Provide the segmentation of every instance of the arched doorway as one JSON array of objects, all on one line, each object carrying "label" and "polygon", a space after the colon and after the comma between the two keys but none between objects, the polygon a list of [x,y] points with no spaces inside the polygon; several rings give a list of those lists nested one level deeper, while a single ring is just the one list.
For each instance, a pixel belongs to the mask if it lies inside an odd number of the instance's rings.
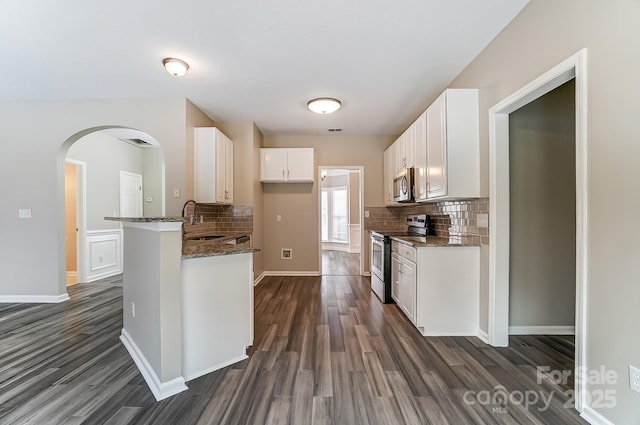
[{"label": "arched doorway", "polygon": [[[92,127],[75,134],[62,144],[58,158],[58,169],[62,174],[61,182],[64,187],[64,217],[65,223],[61,237],[65,247],[65,282],[61,282],[61,287],[78,282],[89,282],[122,273],[123,245],[122,231],[118,223],[104,221],[105,216],[131,215],[131,211],[135,211],[134,215],[147,216],[160,216],[165,214],[165,163],[163,151],[159,142],[152,136],[140,130],[117,126]],[[133,209],[126,203],[139,203],[139,208]],[[74,179],[71,185],[68,178]]]}]

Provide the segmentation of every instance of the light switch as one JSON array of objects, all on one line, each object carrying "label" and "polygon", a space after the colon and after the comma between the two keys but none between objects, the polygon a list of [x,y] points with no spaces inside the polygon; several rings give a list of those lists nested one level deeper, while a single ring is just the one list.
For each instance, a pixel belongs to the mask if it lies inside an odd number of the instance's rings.
[{"label": "light switch", "polygon": [[174,195],[173,193],[174,198],[180,198],[180,190],[179,188],[175,188],[174,191]]},{"label": "light switch", "polygon": [[365,218],[369,218],[369,210],[365,210],[364,213]]},{"label": "light switch", "polygon": [[281,222],[282,219],[280,214],[279,213],[276,217],[276,221],[279,222]]},{"label": "light switch", "polygon": [[32,217],[32,210],[30,209],[19,209],[18,212],[18,218],[23,219],[31,219]]}]

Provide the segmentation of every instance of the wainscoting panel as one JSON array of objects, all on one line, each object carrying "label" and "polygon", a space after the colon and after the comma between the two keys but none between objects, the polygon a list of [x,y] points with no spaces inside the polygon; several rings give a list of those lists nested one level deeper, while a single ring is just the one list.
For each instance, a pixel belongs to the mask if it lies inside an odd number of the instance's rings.
[{"label": "wainscoting panel", "polygon": [[91,282],[100,279],[122,273],[123,255],[122,243],[123,239],[121,229],[109,229],[103,230],[86,231],[87,236],[85,258],[86,266],[86,278],[87,282]]}]

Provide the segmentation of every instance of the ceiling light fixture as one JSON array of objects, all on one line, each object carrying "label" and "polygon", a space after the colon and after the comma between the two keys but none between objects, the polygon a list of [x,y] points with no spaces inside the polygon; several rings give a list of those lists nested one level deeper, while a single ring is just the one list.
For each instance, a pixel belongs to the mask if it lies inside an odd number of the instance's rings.
[{"label": "ceiling light fixture", "polygon": [[316,113],[323,114],[327,114],[332,113],[336,111],[341,107],[341,103],[338,99],[332,98],[315,98],[307,102],[308,109]]},{"label": "ceiling light fixture", "polygon": [[189,65],[185,61],[175,58],[165,58],[162,62],[165,68],[171,75],[176,76],[184,76],[189,68]]}]

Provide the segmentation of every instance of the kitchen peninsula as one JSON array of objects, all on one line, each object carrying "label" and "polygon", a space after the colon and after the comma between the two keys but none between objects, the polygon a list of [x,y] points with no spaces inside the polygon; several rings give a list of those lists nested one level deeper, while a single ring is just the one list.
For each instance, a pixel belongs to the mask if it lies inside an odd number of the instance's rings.
[{"label": "kitchen peninsula", "polygon": [[104,219],[122,222],[124,229],[123,323],[121,339],[157,400],[169,397],[187,389],[185,382],[247,358],[246,348],[253,344],[253,255],[258,249],[252,248],[243,235],[220,235],[202,240],[184,240],[182,231],[183,217],[136,218],[106,217]]}]

